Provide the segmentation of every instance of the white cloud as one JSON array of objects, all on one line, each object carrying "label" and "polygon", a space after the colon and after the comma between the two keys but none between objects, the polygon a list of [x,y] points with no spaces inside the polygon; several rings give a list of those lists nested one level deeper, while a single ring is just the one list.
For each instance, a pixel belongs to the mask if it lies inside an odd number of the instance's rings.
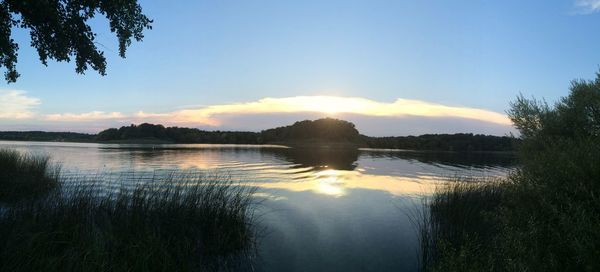
[{"label": "white cloud", "polygon": [[111,112],[95,111],[84,113],[74,114],[76,113],[68,113],[50,114],[46,115],[44,119],[48,121],[83,122],[92,121],[106,120],[121,119],[125,119],[126,116],[119,112]]},{"label": "white cloud", "polygon": [[592,13],[600,11],[600,0],[575,0],[575,6],[580,13]]},{"label": "white cloud", "polygon": [[264,98],[257,101],[240,103],[214,105],[193,109],[188,109],[162,113],[149,113],[141,111],[128,115],[118,112],[111,112],[95,111],[77,114],[69,113],[47,114],[44,120],[51,121],[82,122],[104,120],[119,120],[131,122],[154,122],[174,124],[183,124],[199,126],[219,126],[224,124],[221,116],[267,114],[315,113],[331,116],[345,114],[352,114],[376,117],[410,117],[451,118],[468,119],[504,125],[510,125],[511,123],[507,116],[503,114],[487,110],[469,107],[451,106],[417,100],[399,99],[393,102],[380,102],[364,98],[356,97],[314,96],[298,96],[283,98]]},{"label": "white cloud", "polygon": [[452,106],[418,100],[400,99],[390,102],[384,102],[358,97],[316,96],[298,96],[279,98],[265,98],[248,102],[212,105],[161,113],[140,111],[132,113],[94,111],[83,113],[62,113],[48,114],[41,117],[46,127],[85,126],[88,132],[93,128],[116,127],[133,123],[158,123],[168,126],[183,126],[237,130],[259,130],[287,124],[302,119],[312,119],[324,117],[332,117],[354,121],[359,128],[365,128],[365,133],[374,133],[381,135],[392,133],[408,134],[419,133],[454,132],[480,132],[502,134],[512,130],[509,118],[504,114],[483,109],[459,106]]},{"label": "white cloud", "polygon": [[35,115],[32,110],[42,102],[37,98],[26,96],[26,91],[16,90],[0,90],[0,119],[26,119],[31,118]]},{"label": "white cloud", "polygon": [[283,98],[265,98],[252,102],[216,105],[195,109],[182,110],[164,114],[158,114],[138,113],[138,117],[149,116],[172,122],[216,126],[221,125],[220,115],[268,114],[275,113],[287,113],[316,112],[334,116],[338,114],[353,114],[378,117],[406,117],[410,116],[425,117],[463,118],[505,125],[510,125],[511,123],[507,116],[503,114],[487,110],[468,107],[450,106],[418,100],[398,99],[392,103],[376,101],[364,98],[356,97],[312,96],[299,96]]}]

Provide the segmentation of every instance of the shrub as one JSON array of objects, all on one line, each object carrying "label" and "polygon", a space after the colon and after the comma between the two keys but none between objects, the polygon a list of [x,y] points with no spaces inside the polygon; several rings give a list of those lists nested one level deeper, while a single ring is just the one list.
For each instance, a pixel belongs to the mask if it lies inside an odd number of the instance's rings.
[{"label": "shrub", "polygon": [[467,188],[457,187],[436,193],[427,207],[430,217],[422,221],[421,233],[432,232],[431,238],[422,244],[423,255],[428,257],[423,269],[430,270],[461,271],[467,270],[484,271],[600,271],[600,158],[600,72],[594,81],[573,81],[570,94],[551,107],[543,101],[525,99],[522,95],[513,103],[508,115],[521,133],[520,168],[499,185],[499,198],[493,197],[494,187],[482,184]]}]

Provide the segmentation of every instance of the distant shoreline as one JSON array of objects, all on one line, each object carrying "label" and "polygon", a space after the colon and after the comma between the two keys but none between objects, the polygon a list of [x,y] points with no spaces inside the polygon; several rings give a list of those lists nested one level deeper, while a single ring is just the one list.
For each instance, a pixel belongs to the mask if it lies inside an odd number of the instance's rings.
[{"label": "distant shoreline", "polygon": [[299,121],[291,125],[264,130],[259,132],[239,131],[207,131],[194,128],[176,127],[168,127],[158,124],[150,124],[146,123],[107,129],[95,134],[66,132],[22,131],[0,131],[0,140],[62,142],[120,144],[240,144],[265,145],[282,145],[299,148],[315,147],[338,148],[362,148],[400,150],[460,152],[511,152],[517,149],[520,140],[513,137],[485,135],[468,133],[444,134],[428,134],[417,136],[407,136],[373,137],[360,134],[353,123],[347,121],[329,118]]}]

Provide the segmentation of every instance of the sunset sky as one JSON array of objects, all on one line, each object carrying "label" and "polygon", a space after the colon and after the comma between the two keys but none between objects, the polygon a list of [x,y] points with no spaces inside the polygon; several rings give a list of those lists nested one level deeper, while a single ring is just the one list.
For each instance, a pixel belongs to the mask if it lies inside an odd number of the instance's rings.
[{"label": "sunset sky", "polygon": [[39,62],[36,51],[29,46],[28,32],[16,29],[13,36],[20,46],[18,68],[21,76],[16,84],[0,83],[0,130],[39,130],[95,132],[105,128],[144,122],[211,129],[258,130],[288,124],[294,121],[329,116],[353,121],[362,133],[373,136],[466,132],[504,135],[515,131],[504,113],[518,93],[552,101],[567,94],[571,80],[581,78],[591,79],[600,66],[597,45],[600,41],[600,0],[524,1],[274,1],[140,1],[144,11],[154,22],[143,42],[132,44],[123,60],[117,56],[117,42],[104,20],[93,21],[98,43],[108,59],[108,75],[103,77],[92,71],[80,76],[74,72],[74,63],[50,62],[47,68]]}]

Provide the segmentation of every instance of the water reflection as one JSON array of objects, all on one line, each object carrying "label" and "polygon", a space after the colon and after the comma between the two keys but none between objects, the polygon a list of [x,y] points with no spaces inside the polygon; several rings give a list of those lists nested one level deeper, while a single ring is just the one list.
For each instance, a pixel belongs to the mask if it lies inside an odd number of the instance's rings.
[{"label": "water reflection", "polygon": [[297,165],[296,167],[312,167],[318,169],[324,168],[342,170],[353,170],[357,167],[356,162],[358,159],[360,152],[358,149],[344,148],[289,148],[285,149],[269,149],[264,151],[269,152],[273,152],[274,155],[279,158]]},{"label": "water reflection", "polygon": [[310,191],[315,193],[337,197],[346,195],[349,190],[358,189],[377,190],[386,192],[396,196],[409,195],[424,195],[432,193],[437,185],[446,181],[453,177],[439,177],[427,176],[405,177],[382,175],[372,175],[354,171],[349,171],[329,169],[319,171],[312,173],[311,177],[300,180],[292,181],[284,180],[260,183],[252,182],[246,184],[267,189],[284,189],[290,191],[297,192]]},{"label": "water reflection", "polygon": [[491,167],[489,166],[513,167],[516,163],[516,157],[514,153],[504,152],[469,152],[465,153],[455,152],[433,152],[401,151],[366,149],[361,149],[361,155],[377,158],[397,159],[408,160],[416,160],[423,163],[430,163],[455,166],[460,167]]},{"label": "water reflection", "polygon": [[13,148],[27,152],[50,154],[55,161],[62,162],[66,174],[100,174],[109,179],[124,181],[146,175],[153,175],[177,170],[215,172],[229,176],[240,183],[260,187],[256,197],[263,199],[261,222],[268,232],[260,242],[261,264],[256,268],[260,271],[410,271],[416,269],[416,237],[405,211],[416,207],[422,195],[430,193],[437,185],[457,176],[503,176],[514,166],[514,157],[503,154],[482,154],[433,153],[325,148],[311,149],[295,149],[276,146],[184,145],[113,145],[58,143],[0,142],[0,148]]},{"label": "water reflection", "polygon": [[416,235],[410,222],[403,210],[411,210],[416,201],[406,198],[395,198],[383,191],[360,190],[349,190],[344,197],[332,197],[322,194],[315,194],[309,191],[299,192],[292,192],[285,190],[274,190],[273,193],[282,196],[286,200],[268,201],[267,213],[260,218],[267,230],[259,245],[260,249],[259,271],[416,271]]},{"label": "water reflection", "polygon": [[[404,152],[380,150],[368,150],[329,148],[288,148],[280,146],[191,145],[137,145],[56,143],[6,142],[0,142],[1,146],[11,147],[25,151],[51,154],[55,160],[63,163],[66,171],[79,174],[92,173],[112,173],[135,172],[139,174],[147,173],[166,172],[175,170],[220,172],[244,183],[267,189],[283,189],[295,192],[309,191],[315,193],[336,197],[347,195],[348,190],[357,189],[379,190],[398,196],[405,194],[419,194],[431,192],[436,185],[458,175],[479,176],[503,176],[514,164],[514,157],[506,154],[495,154],[477,153],[471,154],[449,153]],[[124,175],[110,175],[120,177]]]}]

